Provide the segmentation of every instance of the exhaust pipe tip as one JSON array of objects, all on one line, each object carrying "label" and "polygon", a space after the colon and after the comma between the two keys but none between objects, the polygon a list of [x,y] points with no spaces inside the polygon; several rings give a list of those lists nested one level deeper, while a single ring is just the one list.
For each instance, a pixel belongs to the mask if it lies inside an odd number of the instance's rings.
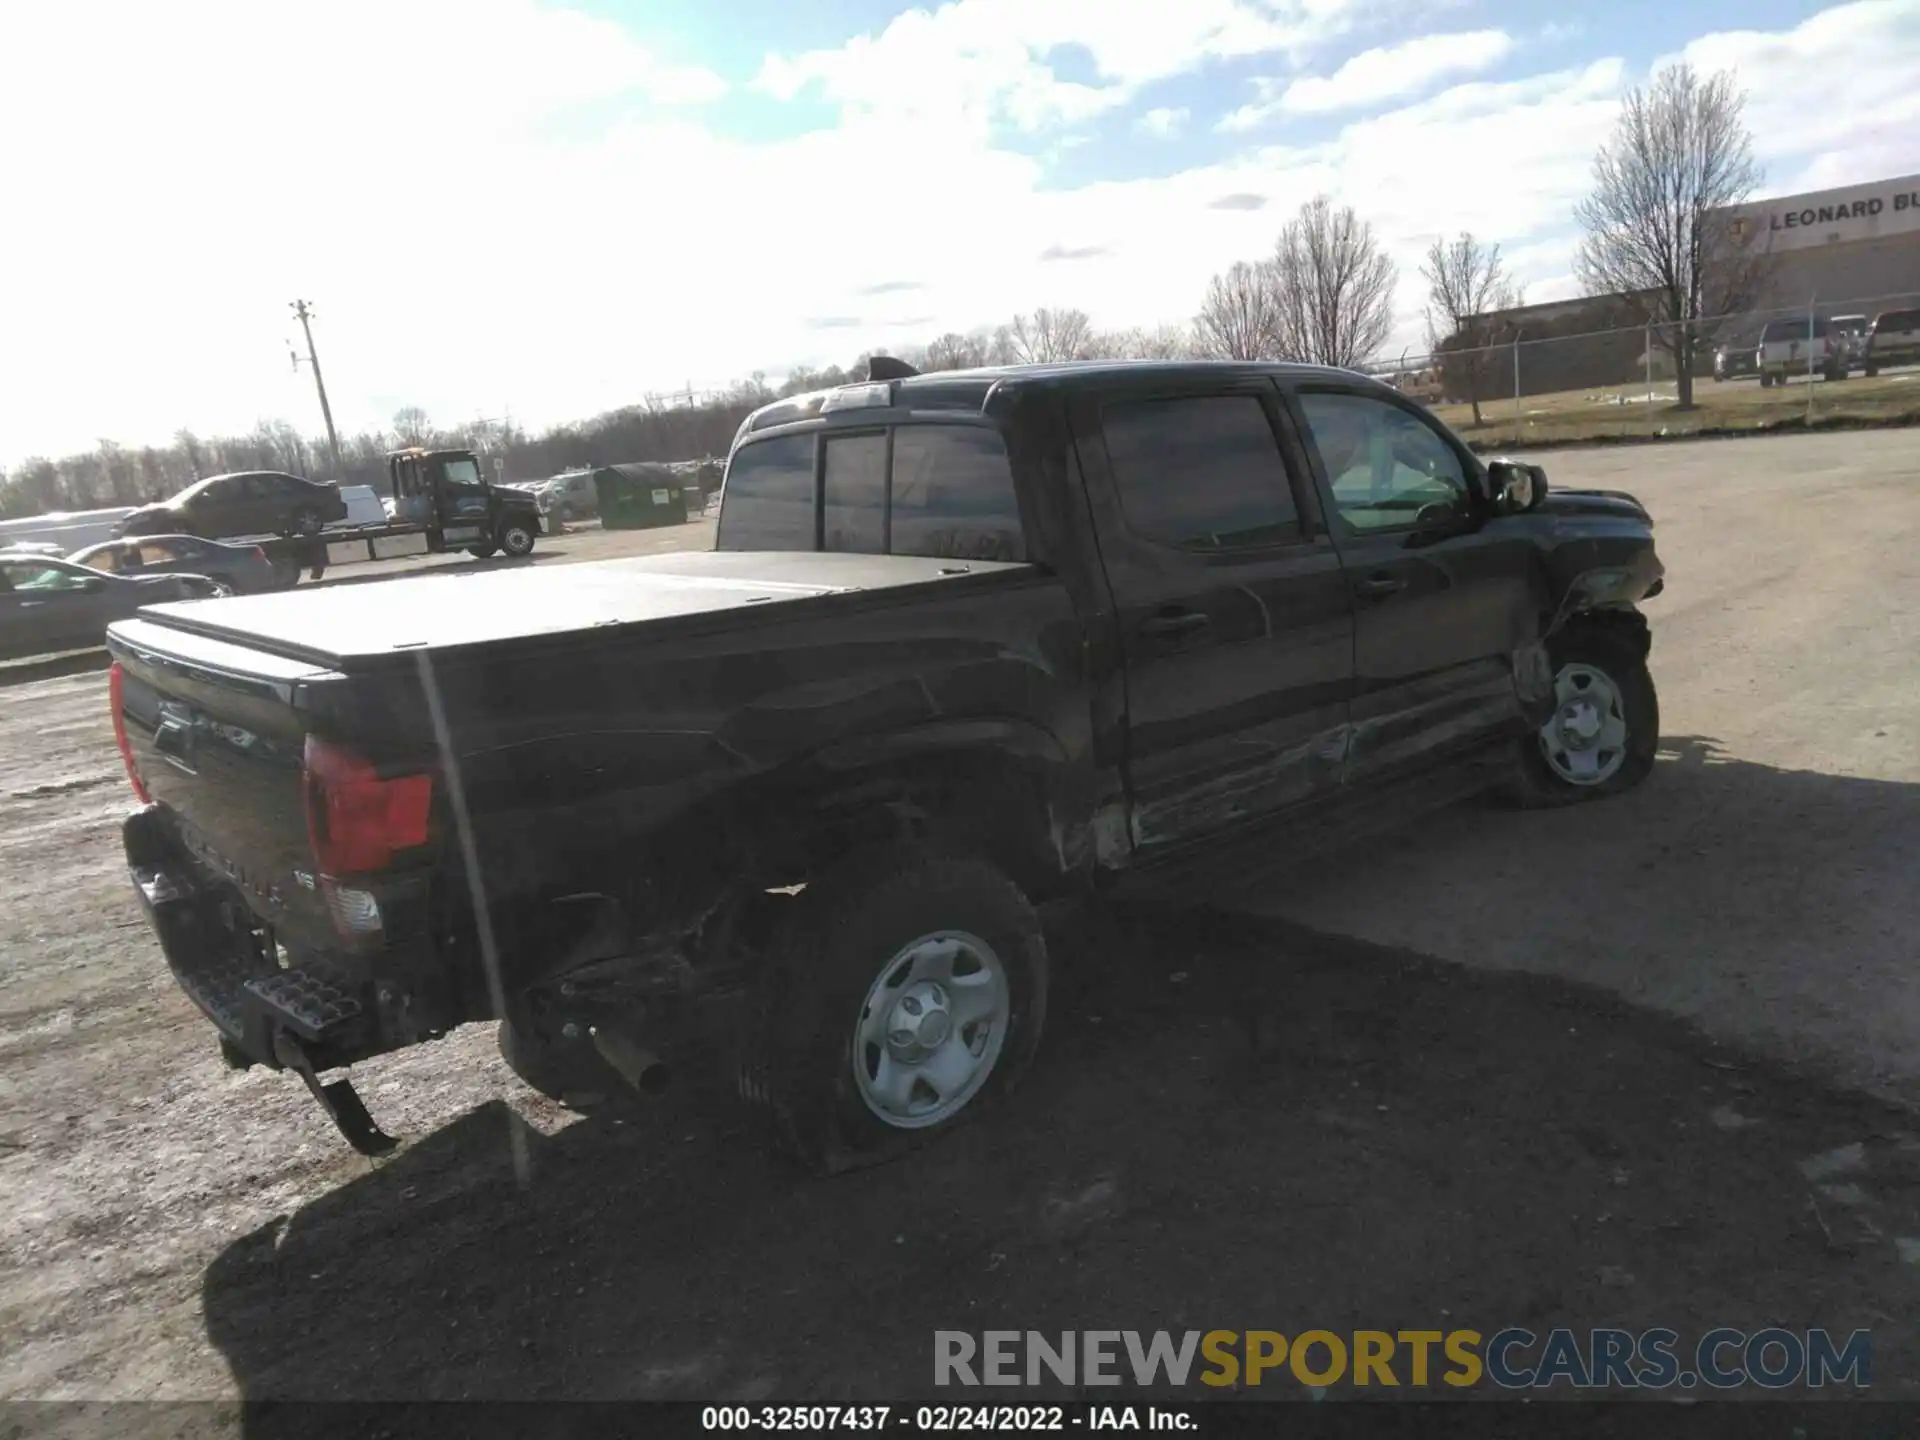
[{"label": "exhaust pipe tip", "polygon": [[649,1096],[657,1096],[667,1089],[671,1076],[670,1068],[654,1054],[621,1033],[595,1027],[590,1032],[595,1047],[602,1057],[635,1092]]}]

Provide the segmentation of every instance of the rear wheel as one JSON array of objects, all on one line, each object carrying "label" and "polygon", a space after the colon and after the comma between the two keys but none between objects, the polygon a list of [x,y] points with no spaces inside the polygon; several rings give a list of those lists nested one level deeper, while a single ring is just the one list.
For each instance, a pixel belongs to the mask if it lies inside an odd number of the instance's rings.
[{"label": "rear wheel", "polygon": [[531,553],[535,545],[535,532],[528,523],[520,521],[510,521],[501,528],[498,535],[499,546],[508,556],[520,557]]},{"label": "rear wheel", "polygon": [[1863,368],[1863,375],[1868,378],[1875,378],[1878,374],[1878,366],[1872,363],[1867,363]]},{"label": "rear wheel", "polygon": [[303,507],[294,511],[290,521],[290,533],[297,535],[313,535],[319,533],[322,527],[321,519],[317,511],[307,507]]},{"label": "rear wheel", "polygon": [[1623,792],[1639,784],[1651,772],[1659,739],[1658,696],[1637,640],[1596,624],[1584,624],[1568,632],[1552,649],[1556,711],[1536,733],[1522,740],[1515,788],[1520,803],[1533,807],[1569,804]]},{"label": "rear wheel", "polygon": [[1049,959],[1037,914],[1019,887],[984,859],[917,847],[862,852],[811,883],[794,901],[749,999],[737,1069],[740,1094],[762,1110],[783,1147],[816,1170],[831,1173],[891,1158],[978,1115],[1012,1088],[1030,1063],[1044,1023]]},{"label": "rear wheel", "polygon": [[213,594],[217,597],[231,597],[237,593],[236,587],[230,577],[224,576],[209,576],[213,589]]}]

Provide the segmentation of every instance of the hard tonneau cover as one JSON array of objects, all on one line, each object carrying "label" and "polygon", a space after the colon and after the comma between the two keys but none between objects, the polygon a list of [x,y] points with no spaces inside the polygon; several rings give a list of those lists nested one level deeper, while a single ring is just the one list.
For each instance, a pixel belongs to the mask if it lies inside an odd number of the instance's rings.
[{"label": "hard tonneau cover", "polygon": [[553,567],[477,569],[203,602],[187,602],[148,607],[141,619],[117,625],[114,633],[135,645],[160,643],[159,627],[337,670],[353,671],[423,649],[442,651],[633,625],[709,617],[771,602],[890,589],[1031,567],[999,562],[811,552],[692,552]]}]

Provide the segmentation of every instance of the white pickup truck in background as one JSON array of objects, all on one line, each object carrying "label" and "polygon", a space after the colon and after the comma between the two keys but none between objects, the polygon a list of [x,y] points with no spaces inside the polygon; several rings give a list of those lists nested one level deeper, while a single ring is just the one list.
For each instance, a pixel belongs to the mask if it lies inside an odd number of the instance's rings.
[{"label": "white pickup truck in background", "polygon": [[1819,374],[1830,380],[1844,380],[1848,375],[1851,347],[1846,333],[1833,327],[1827,319],[1798,316],[1771,320],[1765,325],[1759,344],[1758,365],[1762,388],[1783,384],[1791,377]]}]

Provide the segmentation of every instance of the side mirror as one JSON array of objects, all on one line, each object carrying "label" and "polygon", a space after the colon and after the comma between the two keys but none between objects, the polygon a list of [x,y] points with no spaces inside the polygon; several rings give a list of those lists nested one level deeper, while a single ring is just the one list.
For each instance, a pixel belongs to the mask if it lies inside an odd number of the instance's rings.
[{"label": "side mirror", "polygon": [[106,591],[109,583],[103,578],[91,577],[81,581],[78,588],[85,593],[100,593]]},{"label": "side mirror", "polygon": [[1547,490],[1546,474],[1541,467],[1509,460],[1494,460],[1486,467],[1492,490],[1492,502],[1495,515],[1517,515],[1535,509],[1544,498]]}]

